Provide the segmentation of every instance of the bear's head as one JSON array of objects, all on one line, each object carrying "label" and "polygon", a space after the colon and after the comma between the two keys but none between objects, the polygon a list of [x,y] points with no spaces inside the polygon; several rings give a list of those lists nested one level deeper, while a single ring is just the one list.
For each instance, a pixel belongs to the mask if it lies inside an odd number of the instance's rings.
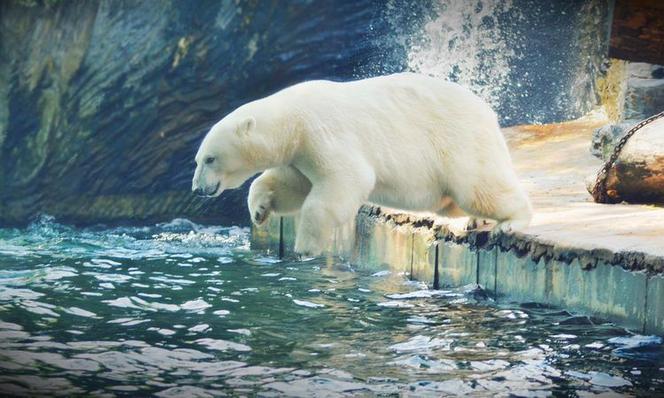
[{"label": "bear's head", "polygon": [[192,191],[200,196],[214,197],[218,196],[226,189],[237,188],[253,175],[260,171],[255,158],[258,154],[254,150],[252,135],[256,127],[256,120],[252,117],[237,117],[231,114],[214,125],[207,134],[201,144],[195,157],[196,167],[192,182]]}]

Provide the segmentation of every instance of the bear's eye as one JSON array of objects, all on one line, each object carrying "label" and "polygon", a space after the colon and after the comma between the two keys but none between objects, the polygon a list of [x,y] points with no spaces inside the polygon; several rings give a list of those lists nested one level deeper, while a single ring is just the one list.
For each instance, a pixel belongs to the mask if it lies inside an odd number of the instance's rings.
[{"label": "bear's eye", "polygon": [[206,157],[204,161],[205,164],[209,165],[213,163],[215,159],[214,157],[208,156],[210,157]]}]

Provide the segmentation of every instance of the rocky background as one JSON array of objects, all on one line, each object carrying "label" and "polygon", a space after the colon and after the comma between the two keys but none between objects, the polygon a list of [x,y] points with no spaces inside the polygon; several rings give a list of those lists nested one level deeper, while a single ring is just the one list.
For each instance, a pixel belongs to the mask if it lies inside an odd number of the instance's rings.
[{"label": "rocky background", "polygon": [[0,225],[22,224],[45,212],[61,221],[78,223],[158,221],[180,217],[220,224],[247,224],[248,216],[245,208],[246,188],[225,193],[215,200],[199,199],[189,192],[196,148],[209,127],[237,106],[303,80],[321,78],[344,80],[409,70],[453,78],[468,85],[495,106],[504,124],[555,121],[574,118],[590,110],[597,100],[594,83],[603,70],[608,9],[606,0],[556,2],[528,0],[500,1],[371,1],[367,0],[321,1],[93,0],[3,0],[0,7]]}]

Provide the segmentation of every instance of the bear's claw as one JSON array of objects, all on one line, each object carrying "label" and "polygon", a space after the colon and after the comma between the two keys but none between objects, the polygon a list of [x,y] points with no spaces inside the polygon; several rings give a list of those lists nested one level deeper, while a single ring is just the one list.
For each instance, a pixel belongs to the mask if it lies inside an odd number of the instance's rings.
[{"label": "bear's claw", "polygon": [[253,215],[253,222],[257,225],[261,225],[267,220],[269,213],[264,205],[260,205],[262,206],[259,206],[259,210],[255,211]]}]

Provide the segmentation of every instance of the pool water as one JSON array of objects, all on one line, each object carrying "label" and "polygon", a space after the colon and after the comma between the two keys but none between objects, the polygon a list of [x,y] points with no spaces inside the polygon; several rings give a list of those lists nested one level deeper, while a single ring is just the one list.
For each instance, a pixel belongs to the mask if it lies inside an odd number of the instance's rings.
[{"label": "pool water", "polygon": [[193,397],[232,396],[428,396],[461,395],[490,396],[591,396],[604,393],[655,396],[664,393],[664,347],[659,337],[636,335],[598,320],[535,304],[494,303],[476,286],[434,291],[402,275],[328,259],[286,262],[249,250],[249,230],[235,227],[208,227],[181,220],[149,227],[75,228],[62,225],[45,216],[25,229],[0,229],[0,392],[4,395],[63,395]]}]

